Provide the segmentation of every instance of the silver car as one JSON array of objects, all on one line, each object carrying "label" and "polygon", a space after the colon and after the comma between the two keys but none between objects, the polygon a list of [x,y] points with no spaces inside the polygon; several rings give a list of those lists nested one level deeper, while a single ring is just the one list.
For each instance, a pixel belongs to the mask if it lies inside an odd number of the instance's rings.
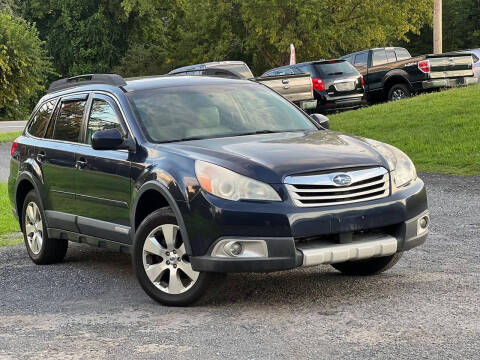
[{"label": "silver car", "polygon": [[473,58],[474,66],[473,64],[474,75],[478,80],[480,83],[480,49],[472,49],[468,50],[462,50],[457,52],[460,53],[471,53]]}]

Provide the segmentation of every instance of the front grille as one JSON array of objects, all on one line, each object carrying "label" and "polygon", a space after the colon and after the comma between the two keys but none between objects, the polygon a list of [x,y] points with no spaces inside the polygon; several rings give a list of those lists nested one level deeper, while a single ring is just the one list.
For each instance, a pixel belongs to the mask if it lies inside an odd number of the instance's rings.
[{"label": "front grille", "polygon": [[[290,176],[285,179],[285,183],[291,197],[296,205],[300,207],[314,207],[346,204],[383,198],[389,196],[390,192],[390,179],[388,171],[382,167],[366,169],[315,175]],[[347,185],[340,185],[334,182],[334,179],[340,175],[348,175],[352,181]]]}]

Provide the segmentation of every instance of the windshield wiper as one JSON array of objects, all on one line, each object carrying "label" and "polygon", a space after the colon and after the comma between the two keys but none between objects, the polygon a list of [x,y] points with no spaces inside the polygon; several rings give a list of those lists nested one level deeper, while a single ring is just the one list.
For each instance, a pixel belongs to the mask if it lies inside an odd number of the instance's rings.
[{"label": "windshield wiper", "polygon": [[336,72],[332,73],[327,74],[329,75],[341,75],[344,73],[342,72]]},{"label": "windshield wiper", "polygon": [[161,142],[162,144],[169,143],[187,141],[200,140],[216,138],[227,137],[231,137],[244,136],[262,134],[280,133],[287,132],[291,132],[306,131],[302,129],[293,129],[291,130],[263,130],[241,133],[228,133],[212,135],[202,136],[189,137],[178,139],[165,141]]}]

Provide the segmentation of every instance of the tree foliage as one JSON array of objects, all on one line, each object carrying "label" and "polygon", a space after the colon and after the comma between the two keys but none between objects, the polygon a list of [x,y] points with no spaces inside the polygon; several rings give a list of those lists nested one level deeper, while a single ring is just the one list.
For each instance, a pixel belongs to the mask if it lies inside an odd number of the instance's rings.
[{"label": "tree foliage", "polygon": [[55,63],[56,71],[64,76],[86,73],[99,72],[109,72],[119,61],[125,52],[127,47],[126,39],[127,35],[128,22],[117,0],[24,0],[23,5],[23,14],[27,19],[36,23],[42,37],[47,42],[47,48]]},{"label": "tree foliage", "polygon": [[[480,0],[443,0],[443,52],[465,49],[480,48]],[[433,49],[433,31],[430,25],[424,26],[419,34],[409,34],[409,42],[405,44],[411,49],[413,54],[420,54],[431,53]]]},{"label": "tree foliage", "polygon": [[0,117],[13,118],[17,118],[25,115],[31,107],[38,94],[44,90],[44,85],[48,76],[52,75],[52,67],[51,62],[47,55],[39,38],[36,28],[22,19],[13,15],[8,10],[2,10],[0,13]]},{"label": "tree foliage", "polygon": [[[268,68],[285,64],[288,60],[290,42],[296,45],[298,60],[336,57],[352,51],[374,46],[390,45],[404,38],[408,32],[418,32],[424,24],[431,22],[433,0],[405,0],[400,2],[383,0],[249,0],[204,0],[200,2],[188,0],[174,0],[157,4],[144,0],[124,0],[122,4],[128,15],[134,8],[142,16],[148,30],[156,29],[157,36],[151,36],[148,31],[142,30],[135,40],[137,44],[133,46],[119,68],[122,73],[130,73],[130,68],[136,74],[165,71],[177,66],[198,62],[231,59],[246,61],[257,74]],[[138,64],[133,59],[141,59]]]}]

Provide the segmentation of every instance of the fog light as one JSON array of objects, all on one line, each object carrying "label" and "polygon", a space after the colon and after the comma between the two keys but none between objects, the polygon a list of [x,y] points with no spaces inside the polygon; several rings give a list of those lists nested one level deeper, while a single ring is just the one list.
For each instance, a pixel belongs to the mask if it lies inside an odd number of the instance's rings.
[{"label": "fog light", "polygon": [[242,244],[239,242],[235,242],[230,242],[224,245],[224,249],[227,254],[234,257],[238,256],[242,253],[243,249]]},{"label": "fog light", "polygon": [[428,224],[428,217],[424,217],[420,219],[419,224],[422,229],[423,229],[427,228]]}]

